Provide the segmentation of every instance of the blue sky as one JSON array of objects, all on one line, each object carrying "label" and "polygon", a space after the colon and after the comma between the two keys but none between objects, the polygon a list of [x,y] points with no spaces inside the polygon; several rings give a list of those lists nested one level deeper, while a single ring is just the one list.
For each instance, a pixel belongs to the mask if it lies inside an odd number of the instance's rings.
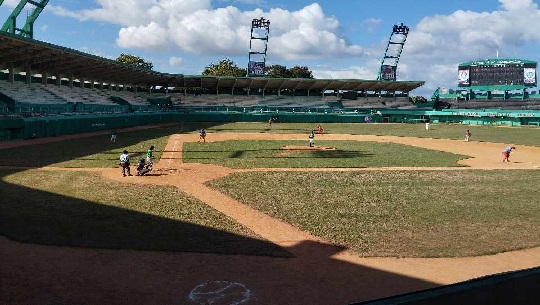
[{"label": "blue sky", "polygon": [[[289,67],[300,65],[309,67],[317,78],[352,79],[375,79],[393,24],[405,23],[411,29],[398,66],[398,80],[421,80],[427,83],[411,94],[429,96],[438,86],[457,87],[457,64],[475,59],[495,58],[498,50],[499,58],[519,58],[539,61],[540,11],[537,0],[388,0],[384,1],[358,0],[345,1],[331,0],[312,1],[298,0],[126,0],[51,0],[35,24],[35,39],[114,59],[121,53],[138,55],[152,62],[156,71],[197,76],[208,65],[226,57],[232,59],[240,66],[246,66],[251,19],[263,17],[271,21],[267,64],[279,64]],[[19,0],[5,0],[0,9],[0,17],[3,23]],[[24,23],[26,9],[18,23]]]}]

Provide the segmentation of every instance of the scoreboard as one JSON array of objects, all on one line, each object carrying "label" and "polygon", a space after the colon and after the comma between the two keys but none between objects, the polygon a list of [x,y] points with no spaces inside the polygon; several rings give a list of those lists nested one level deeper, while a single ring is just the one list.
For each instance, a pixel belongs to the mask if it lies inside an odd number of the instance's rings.
[{"label": "scoreboard", "polygon": [[536,62],[521,60],[510,60],[495,59],[491,60],[478,61],[465,64],[459,65],[458,70],[458,87],[493,86],[512,86],[513,88],[520,87],[536,86]]}]

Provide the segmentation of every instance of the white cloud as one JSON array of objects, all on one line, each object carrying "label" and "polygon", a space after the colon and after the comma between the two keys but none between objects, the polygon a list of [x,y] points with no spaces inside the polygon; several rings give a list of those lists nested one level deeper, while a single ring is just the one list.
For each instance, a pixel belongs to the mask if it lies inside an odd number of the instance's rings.
[{"label": "white cloud", "polygon": [[180,16],[192,13],[200,9],[210,8],[211,0],[147,0],[96,0],[98,8],[92,9],[86,9],[78,11],[71,11],[59,6],[49,4],[47,8],[57,15],[69,17],[84,21],[92,20],[111,23],[126,27],[135,26],[145,26],[152,22],[160,24],[166,23],[168,18],[172,15]]},{"label": "white cloud", "polygon": [[367,32],[372,33],[379,27],[382,21],[381,19],[372,18],[368,18],[368,19],[362,21],[361,23],[361,27],[365,29]]},{"label": "white cloud", "polygon": [[375,80],[377,76],[378,71],[380,67],[380,60],[376,58],[370,58],[362,63],[341,68],[334,68],[333,64],[330,69],[326,66],[317,66],[312,69],[314,77],[322,79],[358,79]]},{"label": "white cloud", "polygon": [[271,22],[268,49],[268,55],[275,59],[296,60],[300,59],[321,58],[328,56],[343,57],[364,55],[361,47],[349,44],[347,40],[339,35],[339,23],[336,18],[326,16],[319,4],[315,3],[296,11],[290,11],[282,9],[271,9],[267,12],[257,9],[250,11],[240,11],[237,7],[212,8],[210,0],[97,0],[99,7],[95,9],[76,11],[69,11],[61,7],[53,7],[53,12],[58,15],[67,16],[81,20],[93,20],[116,23],[121,26],[117,42],[120,47],[145,49],[155,51],[168,47],[178,50],[195,54],[224,55],[233,57],[247,54],[250,40],[251,20],[263,16]]},{"label": "white cloud", "polygon": [[422,90],[433,92],[438,86],[457,87],[457,64],[480,58],[494,58],[498,51],[502,54],[509,54],[511,49],[529,43],[540,43],[540,32],[536,31],[540,24],[540,11],[537,4],[530,0],[498,0],[502,4],[498,10],[490,12],[457,11],[449,15],[438,15],[426,17],[411,30],[404,48],[399,68],[405,79],[426,80],[426,84]]},{"label": "white cloud", "polygon": [[377,72],[377,68],[373,69],[373,67],[366,67],[352,66],[342,69],[338,70],[332,69],[314,69],[313,72],[314,77],[320,79],[375,79]]},{"label": "white cloud", "polygon": [[2,3],[5,5],[9,7],[16,7],[19,3],[21,1],[17,0],[6,0]]},{"label": "white cloud", "polygon": [[424,18],[411,33],[408,45],[408,51],[416,55],[426,55],[426,50],[433,54],[437,53],[455,59],[476,55],[480,53],[485,53],[490,50],[502,49],[516,45],[520,45],[529,40],[540,42],[540,32],[536,31],[540,23],[540,12],[537,5],[530,0],[500,0],[502,5],[500,10],[489,13],[485,12],[457,11],[447,16],[434,16]]},{"label": "white cloud", "polygon": [[[268,54],[269,60],[280,63],[287,61],[298,63],[308,60],[322,60],[335,62],[331,68],[312,69],[316,78],[356,78],[373,79],[377,72],[388,37],[381,37],[379,44],[362,46],[352,44],[341,34],[340,23],[336,17],[327,15],[318,3],[314,3],[295,11],[278,8],[243,11],[233,6],[214,8],[211,0],[96,0],[97,8],[78,11],[69,11],[59,7],[51,7],[55,14],[85,20],[94,20],[118,24],[120,28],[116,43],[121,47],[154,51],[171,50],[174,54],[191,53],[201,58],[206,55],[224,57],[243,57],[247,55],[252,19],[263,17],[271,21]],[[480,12],[459,10],[447,15],[434,15],[425,17],[417,25],[409,24],[411,30],[403,50],[398,69],[398,80],[427,80],[426,85],[420,90],[433,92],[438,86],[456,87],[457,64],[475,59],[494,57],[497,51],[504,55],[521,46],[540,43],[540,10],[534,0],[499,0],[499,8],[491,12]],[[360,25],[369,31],[379,26],[384,21],[379,19],[365,19]],[[348,60],[346,68],[339,64],[339,58]],[[169,64],[185,62],[169,59]],[[240,0],[244,3],[259,1],[253,0]],[[18,2],[6,0],[8,4]]]},{"label": "white cloud", "polygon": [[142,45],[144,45],[148,48],[157,51],[164,51],[168,49],[168,31],[156,23],[152,22],[147,25],[138,27],[132,26],[121,29],[116,43],[121,47],[126,48],[137,48]]},{"label": "white cloud", "polygon": [[182,65],[185,59],[178,57],[173,56],[169,58],[169,66],[174,67],[178,67]]},{"label": "white cloud", "polygon": [[264,4],[267,2],[264,0],[230,0],[230,2],[237,3],[253,5],[259,5],[259,6]]}]

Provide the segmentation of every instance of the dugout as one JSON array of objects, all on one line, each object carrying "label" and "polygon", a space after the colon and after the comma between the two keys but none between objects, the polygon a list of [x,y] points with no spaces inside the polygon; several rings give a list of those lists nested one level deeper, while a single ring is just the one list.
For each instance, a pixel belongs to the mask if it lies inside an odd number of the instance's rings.
[{"label": "dugout", "polygon": [[166,123],[180,121],[180,114],[176,113],[161,113],[138,114],[118,114],[96,115],[61,116],[34,117],[22,119],[23,123],[23,127],[22,138],[27,139],[35,137],[53,137],[62,135],[116,129],[153,124]]}]

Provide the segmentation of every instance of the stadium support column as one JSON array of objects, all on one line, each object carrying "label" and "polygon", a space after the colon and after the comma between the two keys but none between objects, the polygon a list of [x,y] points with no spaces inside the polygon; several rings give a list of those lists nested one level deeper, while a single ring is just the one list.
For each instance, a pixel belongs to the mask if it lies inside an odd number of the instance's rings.
[{"label": "stadium support column", "polygon": [[69,79],[69,85],[70,89],[73,89],[73,74],[70,74]]},{"label": "stadium support column", "polygon": [[47,71],[44,71],[40,74],[42,75],[42,79],[41,81],[42,85],[46,86],[47,84],[47,79],[48,75]]},{"label": "stadium support column", "polygon": [[25,69],[26,84],[31,84],[31,77],[32,75],[31,68],[28,64],[27,66],[26,64]]},{"label": "stadium support column", "polygon": [[8,64],[8,71],[9,77],[8,75],[9,79],[8,80],[10,83],[14,83],[14,78],[15,80],[14,73],[15,75],[14,70],[14,66],[13,62],[9,63]]}]

